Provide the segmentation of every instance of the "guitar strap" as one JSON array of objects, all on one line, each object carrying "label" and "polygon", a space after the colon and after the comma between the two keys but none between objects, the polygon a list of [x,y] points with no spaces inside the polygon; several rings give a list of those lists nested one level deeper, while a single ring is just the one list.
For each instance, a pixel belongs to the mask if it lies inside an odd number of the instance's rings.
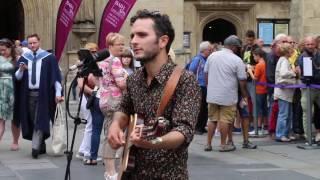
[{"label": "guitar strap", "polygon": [[162,93],[162,94],[159,107],[158,107],[156,115],[157,118],[162,116],[166,107],[174,93],[175,90],[178,83],[183,70],[183,68],[182,68],[177,65],[174,69],[167,82]]}]

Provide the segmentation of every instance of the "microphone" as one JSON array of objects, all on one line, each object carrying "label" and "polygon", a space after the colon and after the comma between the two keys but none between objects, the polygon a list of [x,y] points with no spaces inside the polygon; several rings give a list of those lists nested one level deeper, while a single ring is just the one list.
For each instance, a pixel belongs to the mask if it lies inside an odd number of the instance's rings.
[{"label": "microphone", "polygon": [[73,71],[83,66],[83,63],[81,62],[77,64],[75,64],[69,67],[69,70],[72,71]]},{"label": "microphone", "polygon": [[109,51],[107,50],[103,50],[99,51],[96,53],[89,53],[91,52],[87,49],[81,49],[77,52],[81,60],[82,59],[80,63],[76,64],[73,65],[69,67],[69,70],[72,71],[82,67],[85,66],[101,61],[109,57],[110,55]]}]

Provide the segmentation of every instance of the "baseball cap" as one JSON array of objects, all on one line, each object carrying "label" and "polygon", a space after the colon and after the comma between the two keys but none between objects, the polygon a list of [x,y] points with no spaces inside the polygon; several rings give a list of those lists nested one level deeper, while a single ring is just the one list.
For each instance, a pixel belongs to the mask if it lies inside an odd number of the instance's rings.
[{"label": "baseball cap", "polygon": [[24,47],[28,46],[28,44],[27,40],[23,40],[21,43],[22,46]]},{"label": "baseball cap", "polygon": [[242,47],[242,41],[237,37],[238,36],[232,35],[230,36],[224,40],[224,45],[226,46],[230,45],[228,46],[233,46]]}]

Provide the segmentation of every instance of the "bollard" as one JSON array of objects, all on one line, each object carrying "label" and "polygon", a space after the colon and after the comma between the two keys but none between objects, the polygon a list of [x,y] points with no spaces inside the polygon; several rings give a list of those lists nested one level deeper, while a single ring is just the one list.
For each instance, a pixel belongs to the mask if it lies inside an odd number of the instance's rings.
[{"label": "bollard", "polygon": [[312,145],[312,107],[311,96],[311,92],[310,85],[307,85],[307,90],[306,88],[307,94],[307,132],[308,138],[307,136],[308,144],[308,145]]}]

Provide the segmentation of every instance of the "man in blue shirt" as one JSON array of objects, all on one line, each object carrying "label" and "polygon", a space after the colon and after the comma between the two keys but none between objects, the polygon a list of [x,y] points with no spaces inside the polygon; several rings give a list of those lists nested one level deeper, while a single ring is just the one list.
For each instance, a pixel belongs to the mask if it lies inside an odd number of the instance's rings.
[{"label": "man in blue shirt", "polygon": [[201,108],[198,116],[198,120],[196,125],[196,129],[195,133],[200,135],[206,132],[205,127],[207,123],[208,115],[208,111],[206,99],[207,94],[207,90],[206,75],[204,71],[204,67],[206,63],[207,57],[213,52],[213,48],[212,44],[208,41],[205,41],[200,43],[199,50],[200,48],[200,53],[196,55],[196,56],[192,58],[189,68],[189,70],[195,74],[199,85],[200,85],[202,94]]}]

